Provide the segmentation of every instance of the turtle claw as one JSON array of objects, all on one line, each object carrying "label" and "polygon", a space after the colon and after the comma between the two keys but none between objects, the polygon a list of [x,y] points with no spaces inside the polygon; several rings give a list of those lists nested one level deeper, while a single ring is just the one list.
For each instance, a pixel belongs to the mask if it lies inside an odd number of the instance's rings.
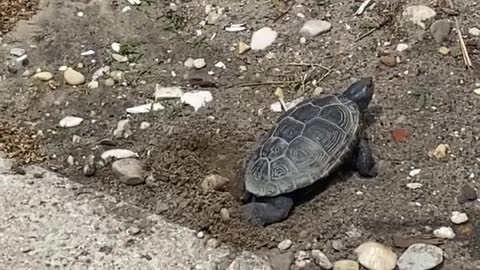
[{"label": "turtle claw", "polygon": [[242,207],[241,216],[242,221],[253,225],[257,225],[264,226],[281,221],[288,217],[289,212],[293,205],[293,201],[289,198],[285,197],[277,197],[279,198],[272,199],[266,202],[252,202],[247,204]]}]

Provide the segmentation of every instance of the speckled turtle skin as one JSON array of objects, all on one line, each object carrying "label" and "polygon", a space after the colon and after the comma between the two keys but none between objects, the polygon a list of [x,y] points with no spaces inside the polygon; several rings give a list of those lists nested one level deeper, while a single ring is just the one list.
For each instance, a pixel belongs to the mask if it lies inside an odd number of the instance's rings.
[{"label": "speckled turtle skin", "polygon": [[252,202],[244,206],[243,217],[249,223],[265,225],[279,221],[285,218],[293,204],[290,198],[281,196],[325,179],[347,159],[353,157],[355,166],[361,175],[371,177],[376,175],[373,169],[373,158],[371,150],[365,138],[359,135],[363,132],[362,115],[373,97],[373,78],[363,78],[353,84],[340,94],[312,98],[304,101],[291,108],[279,117],[268,134],[264,137],[246,163],[245,184],[246,191],[255,198],[266,198],[265,202]]}]

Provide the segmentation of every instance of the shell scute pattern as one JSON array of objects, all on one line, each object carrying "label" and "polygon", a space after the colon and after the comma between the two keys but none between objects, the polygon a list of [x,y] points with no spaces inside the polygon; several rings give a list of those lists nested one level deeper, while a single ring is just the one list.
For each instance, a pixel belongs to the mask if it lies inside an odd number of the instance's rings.
[{"label": "shell scute pattern", "polygon": [[275,126],[270,132],[252,158],[247,168],[246,189],[259,196],[274,196],[307,186],[327,175],[342,162],[343,154],[350,150],[351,144],[356,137],[360,118],[359,112],[355,103],[341,96],[329,96],[302,102],[279,117]]}]

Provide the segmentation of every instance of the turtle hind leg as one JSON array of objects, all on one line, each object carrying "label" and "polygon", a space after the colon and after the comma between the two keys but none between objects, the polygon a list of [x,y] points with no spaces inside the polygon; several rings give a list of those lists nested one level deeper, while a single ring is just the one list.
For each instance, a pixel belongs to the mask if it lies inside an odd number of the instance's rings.
[{"label": "turtle hind leg", "polygon": [[282,221],[283,220],[288,217],[290,211],[293,206],[293,200],[290,198],[281,196],[279,197],[265,199],[264,202],[251,202],[243,206],[241,210],[241,218],[244,222],[249,223],[253,225],[259,225],[264,226]]},{"label": "turtle hind leg", "polygon": [[359,142],[354,152],[353,164],[356,170],[361,176],[366,177],[374,177],[378,174],[377,170],[375,166],[375,162],[370,144],[366,138],[362,137]]}]

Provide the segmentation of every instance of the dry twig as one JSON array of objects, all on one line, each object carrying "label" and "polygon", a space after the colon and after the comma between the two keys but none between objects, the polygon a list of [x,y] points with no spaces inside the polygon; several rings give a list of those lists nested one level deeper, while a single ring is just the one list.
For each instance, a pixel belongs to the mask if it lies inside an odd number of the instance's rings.
[{"label": "dry twig", "polygon": [[355,15],[359,15],[363,14],[363,13],[368,5],[369,5],[372,0],[365,0],[360,6],[355,13]]},{"label": "dry twig", "polygon": [[[454,17],[456,30],[458,38],[458,39],[462,53],[464,62],[467,69],[473,67],[469,54],[464,41],[460,27],[460,24],[457,17],[456,16]],[[453,0],[448,0],[450,7],[453,11],[455,8],[453,2]]]}]

